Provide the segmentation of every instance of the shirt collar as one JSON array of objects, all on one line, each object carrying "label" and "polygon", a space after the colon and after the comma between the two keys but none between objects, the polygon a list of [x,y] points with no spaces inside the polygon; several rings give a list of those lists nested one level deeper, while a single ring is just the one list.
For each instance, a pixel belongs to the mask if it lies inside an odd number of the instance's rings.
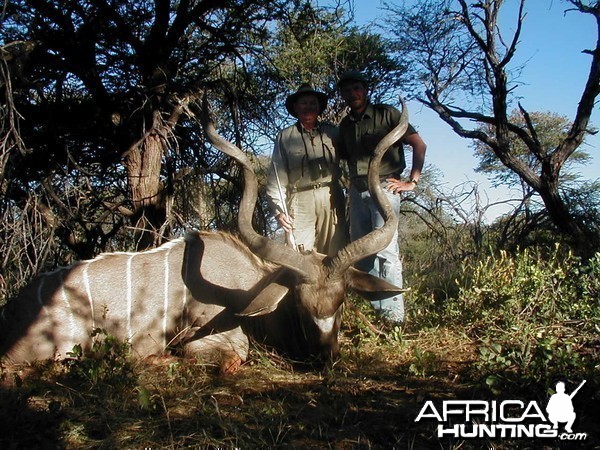
[{"label": "shirt collar", "polygon": [[366,118],[370,118],[373,117],[373,110],[374,110],[372,105],[369,101],[366,108],[366,109],[360,117],[356,118],[351,114],[349,114],[350,120],[354,122],[358,122]]},{"label": "shirt collar", "polygon": [[315,126],[312,130],[305,129],[301,122],[297,120],[296,125],[297,130],[301,133],[313,134],[318,133],[321,131],[321,122],[319,121],[318,120]]}]

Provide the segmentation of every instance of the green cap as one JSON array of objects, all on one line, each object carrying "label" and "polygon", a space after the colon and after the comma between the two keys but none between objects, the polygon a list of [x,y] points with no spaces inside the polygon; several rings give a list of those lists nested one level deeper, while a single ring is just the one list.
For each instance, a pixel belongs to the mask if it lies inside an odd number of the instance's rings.
[{"label": "green cap", "polygon": [[341,75],[339,79],[337,85],[339,89],[343,84],[349,82],[360,82],[367,86],[368,86],[368,82],[366,77],[360,71],[354,70],[348,70]]}]

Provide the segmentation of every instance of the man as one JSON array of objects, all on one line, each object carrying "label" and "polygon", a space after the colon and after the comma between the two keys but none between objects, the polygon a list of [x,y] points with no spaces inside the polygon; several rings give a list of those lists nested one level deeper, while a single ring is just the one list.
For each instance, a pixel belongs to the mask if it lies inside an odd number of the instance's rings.
[{"label": "man", "polygon": [[339,158],[336,152],[338,141],[338,130],[334,125],[319,121],[318,117],[326,108],[328,99],[326,94],[316,91],[308,84],[302,84],[296,92],[287,97],[285,105],[289,113],[298,120],[295,124],[281,131],[277,136],[268,177],[266,194],[269,205],[279,224],[289,236],[293,236],[295,243],[300,251],[315,251],[328,255],[333,255],[345,244],[344,199],[340,184]]},{"label": "man", "polygon": [[[380,104],[372,104],[369,99],[368,83],[366,77],[358,71],[347,71],[338,80],[338,88],[343,99],[350,110],[348,115],[343,118],[339,126],[340,136],[340,158],[347,160],[350,182],[349,203],[350,236],[353,241],[382,226],[384,222],[368,191],[367,178],[369,161],[379,141],[399,123],[401,112],[392,106]],[[425,159],[426,145],[414,128],[410,124],[407,131],[400,141],[393,145],[383,157],[380,170],[382,186],[396,214],[400,212],[400,193],[414,190],[420,178]],[[384,279],[402,288],[402,263],[400,259],[397,230],[390,244],[382,251],[357,263],[357,268]],[[389,322],[399,324],[405,320],[403,295],[399,295],[371,303],[376,311]],[[412,146],[412,166],[407,180],[400,177],[406,167],[403,144]]]}]

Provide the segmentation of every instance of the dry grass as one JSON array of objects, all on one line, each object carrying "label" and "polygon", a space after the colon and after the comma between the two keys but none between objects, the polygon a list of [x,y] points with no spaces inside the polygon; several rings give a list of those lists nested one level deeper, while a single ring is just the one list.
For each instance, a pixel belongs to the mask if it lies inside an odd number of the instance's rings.
[{"label": "dry grass", "polygon": [[[448,448],[490,448],[490,442],[440,440],[435,433],[435,425],[413,421],[426,400],[483,398],[486,394],[468,373],[475,352],[472,343],[458,333],[446,330],[411,333],[392,329],[386,337],[377,335],[355,319],[348,316],[342,334],[343,358],[325,369],[304,368],[263,349],[253,349],[248,360],[234,376],[220,377],[216,368],[200,361],[170,358],[137,363],[121,378],[93,383],[74,375],[73,370],[59,364],[39,364],[19,373],[3,371],[3,383],[0,389],[0,446],[4,449],[27,448],[101,449],[226,448],[405,448],[409,449]],[[495,443],[495,448],[522,448],[517,446]]]}]

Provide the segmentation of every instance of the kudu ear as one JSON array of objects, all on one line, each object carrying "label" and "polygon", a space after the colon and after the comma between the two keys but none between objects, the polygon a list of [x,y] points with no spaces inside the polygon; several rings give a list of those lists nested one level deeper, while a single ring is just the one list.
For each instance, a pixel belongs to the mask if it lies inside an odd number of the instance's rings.
[{"label": "kudu ear", "polygon": [[250,303],[246,307],[244,310],[236,314],[237,316],[248,317],[258,316],[270,313],[276,309],[280,301],[286,296],[290,289],[283,283],[282,276],[285,270],[279,270],[274,275],[258,293]]},{"label": "kudu ear", "polygon": [[370,301],[381,300],[387,298],[391,295],[399,294],[408,290],[400,288],[384,280],[352,267],[349,267],[346,273],[347,281],[349,287],[364,298]]}]

